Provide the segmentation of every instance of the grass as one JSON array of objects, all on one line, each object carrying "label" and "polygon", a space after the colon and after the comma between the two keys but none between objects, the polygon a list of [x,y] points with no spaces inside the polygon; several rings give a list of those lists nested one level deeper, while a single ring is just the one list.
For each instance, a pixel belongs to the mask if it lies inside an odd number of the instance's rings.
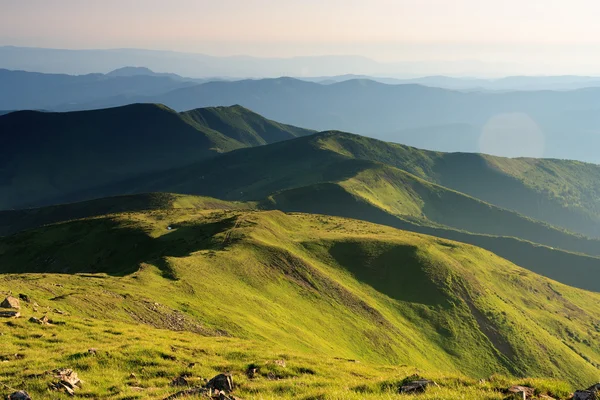
[{"label": "grass", "polygon": [[[234,373],[241,398],[258,399],[281,398],[404,398],[392,389],[403,379],[415,373],[437,381],[442,386],[420,397],[425,399],[504,398],[499,390],[510,384],[532,381],[539,390],[557,393],[596,382],[600,360],[599,295],[560,284],[520,268],[484,250],[472,246],[358,221],[325,216],[264,211],[178,208],[121,213],[56,224],[0,239],[0,292],[26,293],[39,305],[25,304],[22,319],[1,322],[2,354],[8,358],[0,374],[1,384],[27,390],[37,398],[57,398],[55,392],[48,392],[45,371],[64,366],[75,369],[85,382],[80,395],[97,398],[163,398],[177,390],[168,384],[182,373],[191,373],[193,383],[227,370]],[[27,321],[28,316],[46,314],[65,325],[39,326]],[[261,366],[260,378],[252,380],[243,375],[251,363]],[[279,359],[287,360],[285,369],[271,363]],[[86,352],[92,347],[98,349],[96,357]],[[24,359],[10,358],[23,353]]]}]

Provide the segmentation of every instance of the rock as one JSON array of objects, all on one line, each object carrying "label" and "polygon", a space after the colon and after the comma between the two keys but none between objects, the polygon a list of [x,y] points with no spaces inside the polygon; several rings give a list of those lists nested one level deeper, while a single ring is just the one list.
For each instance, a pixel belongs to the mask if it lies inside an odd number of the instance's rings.
[{"label": "rock", "polygon": [[8,396],[8,400],[31,400],[31,398],[26,391],[18,391],[13,393]]},{"label": "rock", "polygon": [[0,310],[0,317],[5,318],[18,318],[21,316],[20,312],[11,310],[8,311]]},{"label": "rock", "polygon": [[31,300],[28,295],[24,294],[19,294],[19,298],[24,301],[28,303],[31,303]]},{"label": "rock", "polygon": [[18,299],[14,297],[9,295],[5,299],[0,305],[0,308],[16,309],[20,309],[20,303]]},{"label": "rock", "polygon": [[33,317],[30,318],[29,321],[30,322],[42,325],[50,325],[49,319],[48,318],[46,314],[45,316],[40,319]]},{"label": "rock", "polygon": [[71,387],[66,383],[62,381],[57,384],[70,396],[75,396],[75,393],[72,387]]},{"label": "rock", "polygon": [[438,386],[436,382],[425,379],[417,379],[419,380],[414,380],[404,384],[400,389],[400,393],[421,393],[426,391],[429,386]]},{"label": "rock", "polygon": [[96,355],[97,353],[97,349],[95,348],[90,348],[89,350],[88,348],[88,353],[92,355]]},{"label": "rock", "polygon": [[285,360],[276,360],[275,359],[274,364],[284,368],[286,367],[286,363]]},{"label": "rock", "polygon": [[259,372],[260,368],[258,365],[254,364],[250,364],[247,368],[246,371],[246,376],[247,374],[248,378],[253,379],[258,372]]},{"label": "rock", "polygon": [[75,373],[72,369],[65,368],[61,369],[57,369],[52,371],[55,377],[60,380],[59,382],[64,384],[74,390],[81,382],[76,372]]},{"label": "rock", "polygon": [[576,391],[573,396],[572,400],[598,400],[597,391],[583,390],[581,391]]},{"label": "rock", "polygon": [[233,382],[231,374],[219,374],[211,379],[206,385],[206,388],[214,390],[225,391],[229,392],[233,391],[234,385],[233,387]]},{"label": "rock", "polygon": [[522,400],[525,400],[533,398],[535,394],[535,389],[530,387],[522,386],[515,385],[507,389],[506,393],[512,396],[508,398],[511,398]]},{"label": "rock", "polygon": [[135,373],[131,373],[129,376],[130,379],[137,379],[137,375]]},{"label": "rock", "polygon": [[600,392],[600,383],[596,383],[598,384],[595,384],[586,389],[587,391]]},{"label": "rock", "polygon": [[187,380],[185,376],[178,376],[171,381],[171,386],[190,386],[190,382]]}]

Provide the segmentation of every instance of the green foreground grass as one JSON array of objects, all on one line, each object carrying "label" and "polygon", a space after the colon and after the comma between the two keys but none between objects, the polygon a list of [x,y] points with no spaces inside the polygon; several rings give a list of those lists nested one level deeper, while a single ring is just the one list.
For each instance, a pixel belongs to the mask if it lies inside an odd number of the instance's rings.
[{"label": "green foreground grass", "polygon": [[[530,380],[540,390],[564,399],[573,387],[586,387],[598,380],[600,360],[600,294],[572,288],[523,269],[480,248],[349,219],[274,211],[178,209],[120,213],[51,225],[0,239],[0,293],[26,294],[39,305],[24,304],[22,319],[0,321],[1,358],[0,382],[5,390],[26,389],[37,398],[56,398],[61,395],[47,389],[51,377],[42,373],[60,367],[73,368],[85,382],[78,395],[93,398],[162,398],[181,389],[168,384],[181,373],[190,373],[192,385],[222,372],[232,372],[239,386],[235,394],[247,399],[295,398],[316,399],[401,398],[396,392],[399,381],[415,373],[438,382],[441,386],[419,397],[425,399],[503,399],[500,389]],[[40,317],[47,313],[56,324],[43,327],[27,321],[30,316]],[[261,375],[253,380],[243,374],[251,363],[261,366]],[[286,368],[275,366],[273,360],[286,360]],[[97,355],[88,354],[88,348],[97,348]]]},{"label": "green foreground grass", "polygon": [[[7,394],[14,390],[25,390],[36,398],[61,399],[70,398],[67,394],[48,389],[53,377],[45,373],[59,367],[73,368],[84,382],[76,397],[116,399],[158,399],[166,397],[186,388],[171,386],[171,380],[184,374],[192,386],[200,385],[218,373],[229,372],[233,374],[236,395],[245,399],[391,399],[414,398],[414,396],[397,394],[398,386],[404,378],[415,374],[434,379],[440,386],[420,395],[419,399],[503,399],[502,390],[514,383],[536,386],[543,393],[566,397],[571,390],[570,385],[556,380],[544,380],[518,379],[496,376],[481,381],[457,374],[453,375],[427,372],[411,366],[368,363],[307,353],[294,352],[256,341],[223,337],[207,337],[188,332],[178,332],[117,322],[50,313],[51,318],[60,325],[42,326],[28,322],[25,317],[39,314],[27,307],[23,313],[25,318],[3,323],[0,327],[3,341],[0,380],[1,392]],[[260,367],[260,374],[251,379],[246,376],[246,370],[251,363]],[[275,360],[285,360],[285,368],[275,364]],[[95,354],[88,352],[91,347],[97,350]]]}]

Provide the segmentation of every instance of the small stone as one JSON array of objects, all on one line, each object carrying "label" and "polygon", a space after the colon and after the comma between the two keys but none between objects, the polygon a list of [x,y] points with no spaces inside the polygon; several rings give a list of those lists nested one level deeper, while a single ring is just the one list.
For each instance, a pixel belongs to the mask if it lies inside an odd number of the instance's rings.
[{"label": "small stone", "polygon": [[40,319],[39,319],[35,317],[31,317],[29,320],[29,322],[35,323],[41,325],[49,325],[50,323],[48,318],[45,314],[45,316]]},{"label": "small stone", "polygon": [[251,379],[253,379],[256,375],[259,372],[260,368],[258,365],[254,364],[250,364],[247,369],[246,372],[247,377]]},{"label": "small stone", "polygon": [[137,375],[135,373],[131,373],[129,376],[129,379],[137,379]]},{"label": "small stone", "polygon": [[23,391],[18,391],[13,393],[8,396],[8,400],[31,400],[31,398],[27,392]]},{"label": "small stone", "polygon": [[598,384],[595,384],[586,389],[587,391],[600,392],[600,383],[596,383]]},{"label": "small stone", "polygon": [[65,368],[57,369],[53,371],[56,378],[60,379],[60,383],[62,383],[68,386],[73,389],[81,383],[80,379],[78,377],[77,373],[71,369]]},{"label": "small stone", "polygon": [[92,355],[96,355],[97,353],[97,349],[95,348],[90,348],[89,350],[88,348],[88,353]]},{"label": "small stone", "polygon": [[231,374],[219,374],[211,379],[206,385],[206,388],[211,389],[215,389],[220,391],[224,391],[231,392],[233,389],[233,382]]},{"label": "small stone", "polygon": [[285,360],[276,360],[275,359],[274,364],[284,368],[286,367],[286,363]]},{"label": "small stone", "polygon": [[7,296],[3,302],[0,305],[1,308],[16,309],[20,309],[20,303],[18,299],[12,296]]},{"label": "small stone", "polygon": [[187,380],[185,376],[181,376],[174,378],[171,382],[171,386],[190,386],[190,382]]},{"label": "small stone", "polygon": [[426,391],[428,387],[433,386],[438,386],[436,382],[425,379],[417,379],[404,384],[400,389],[400,393],[421,393]]},{"label": "small stone", "polygon": [[575,392],[573,397],[572,400],[598,400],[597,393],[596,391],[584,390],[580,390]]},{"label": "small stone", "polygon": [[530,387],[515,385],[506,390],[508,394],[513,396],[513,398],[521,400],[522,399],[526,400],[530,398],[533,398],[535,394],[535,389]]},{"label": "small stone", "polygon": [[28,303],[31,303],[31,300],[28,295],[24,294],[20,293],[22,294],[19,294],[19,298],[24,301]]},{"label": "small stone", "polygon": [[18,318],[21,316],[20,312],[11,310],[7,311],[0,310],[0,317],[7,318]]}]

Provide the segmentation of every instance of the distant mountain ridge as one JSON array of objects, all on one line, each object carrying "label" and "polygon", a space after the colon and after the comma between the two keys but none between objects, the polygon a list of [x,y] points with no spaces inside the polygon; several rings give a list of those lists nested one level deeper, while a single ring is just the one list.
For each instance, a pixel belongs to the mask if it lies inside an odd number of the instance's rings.
[{"label": "distant mountain ridge", "polygon": [[[573,91],[489,92],[463,92],[416,85],[390,85],[362,79],[345,81],[326,85],[289,78],[212,82],[177,89],[167,93],[153,96],[116,97],[87,104],[85,108],[100,108],[133,102],[148,102],[165,104],[179,111],[208,106],[239,104],[277,121],[322,131],[339,130],[352,132],[388,141],[401,141],[409,145],[429,144],[429,150],[448,151],[455,150],[480,152],[512,157],[519,156],[570,159],[600,163],[600,156],[592,150],[600,146],[600,139],[595,130],[600,120],[595,104],[600,104],[600,87]],[[470,127],[464,134],[451,136],[456,125]]]},{"label": "distant mountain ridge", "polygon": [[180,114],[164,106],[148,104],[135,104],[129,106],[93,111],[66,113],[50,113],[30,111],[14,112],[0,117],[0,141],[5,145],[0,148],[0,209],[16,208],[36,205],[51,204],[54,197],[66,195],[146,174],[185,165],[229,151],[247,146],[261,145],[313,133],[309,130],[289,126],[265,119],[249,110],[236,106],[192,111]]},{"label": "distant mountain ridge", "polygon": [[[342,130],[437,151],[479,152],[510,157],[524,156],[569,159],[600,163],[600,156],[593,150],[600,145],[600,136],[595,134],[600,122],[600,87],[568,91],[458,91],[438,88],[448,81],[454,82],[454,78],[434,77],[403,82],[412,84],[388,84],[366,79],[351,79],[325,84],[290,78],[233,81],[213,80],[206,82],[169,74],[155,73],[143,67],[126,67],[108,74],[94,74],[79,76],[45,74],[0,70],[0,110],[29,109],[59,111],[98,109],[138,103],[161,103],[180,112],[198,108],[239,104],[277,121],[318,130]],[[540,81],[559,82],[572,77],[539,77]],[[518,82],[527,78],[513,77],[493,82]],[[593,82],[583,76],[580,82]]]}]

